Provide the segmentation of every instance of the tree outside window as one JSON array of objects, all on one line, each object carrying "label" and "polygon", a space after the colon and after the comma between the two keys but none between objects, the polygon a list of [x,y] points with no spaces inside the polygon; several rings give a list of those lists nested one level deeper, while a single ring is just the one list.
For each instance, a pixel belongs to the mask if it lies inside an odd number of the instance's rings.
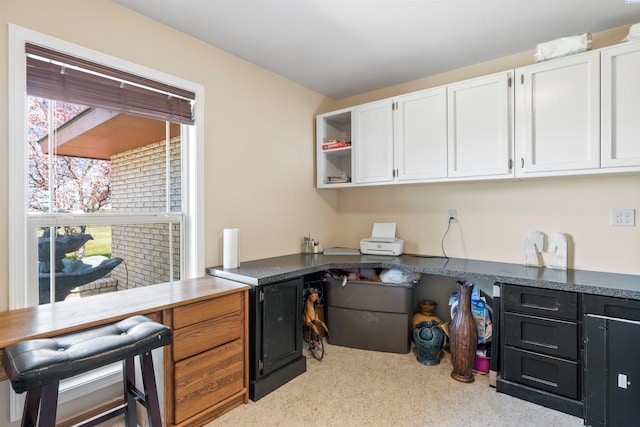
[{"label": "tree outside window", "polygon": [[[110,186],[111,165],[110,161],[64,156],[53,156],[56,181],[53,187],[56,209],[61,211],[90,213],[110,208],[111,195]],[[88,109],[89,107],[62,102],[29,96],[29,133],[28,137],[29,151],[29,175],[28,180],[29,190],[29,211],[34,212],[49,212],[49,157],[42,152],[42,144],[46,145],[49,132],[49,107],[53,103],[53,116],[55,129],[68,123]]]}]

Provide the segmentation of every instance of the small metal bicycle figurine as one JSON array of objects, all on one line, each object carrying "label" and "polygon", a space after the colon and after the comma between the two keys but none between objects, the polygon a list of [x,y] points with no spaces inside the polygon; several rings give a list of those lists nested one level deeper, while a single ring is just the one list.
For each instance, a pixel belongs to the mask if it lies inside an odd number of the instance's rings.
[{"label": "small metal bicycle figurine", "polygon": [[319,319],[315,311],[315,304],[319,299],[319,293],[312,289],[306,299],[303,320],[303,338],[308,345],[311,353],[314,358],[318,360],[322,360],[324,353],[324,347],[323,336],[328,333],[328,329],[325,323]]}]

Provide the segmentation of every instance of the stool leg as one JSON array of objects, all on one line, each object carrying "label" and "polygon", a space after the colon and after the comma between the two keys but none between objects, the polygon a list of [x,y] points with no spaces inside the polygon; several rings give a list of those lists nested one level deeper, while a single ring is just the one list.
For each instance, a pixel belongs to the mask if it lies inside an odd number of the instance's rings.
[{"label": "stool leg", "polygon": [[41,391],[43,390],[40,388],[35,388],[27,391],[22,420],[21,427],[32,427],[36,425],[38,412],[40,405]]},{"label": "stool leg", "polygon": [[123,381],[125,405],[125,423],[126,427],[137,427],[137,410],[134,389],[135,391],[135,361],[133,357],[131,357],[124,360],[124,367],[123,371],[124,376]]},{"label": "stool leg", "polygon": [[141,360],[143,383],[146,396],[146,406],[149,420],[152,427],[161,427],[161,421],[160,410],[154,371],[153,364],[152,353],[149,351],[141,355]]},{"label": "stool leg", "polygon": [[55,427],[57,411],[58,395],[58,390],[59,382],[53,382],[55,383],[48,384],[42,387],[42,391],[39,427]]}]

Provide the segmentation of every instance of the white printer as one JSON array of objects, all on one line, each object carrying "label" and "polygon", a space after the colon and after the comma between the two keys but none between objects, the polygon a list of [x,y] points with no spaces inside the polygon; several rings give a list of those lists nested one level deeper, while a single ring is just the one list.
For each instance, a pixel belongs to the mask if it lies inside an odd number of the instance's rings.
[{"label": "white printer", "polygon": [[404,241],[395,237],[396,233],[396,223],[374,223],[371,237],[362,239],[360,243],[360,253],[365,254],[398,256],[403,254]]}]

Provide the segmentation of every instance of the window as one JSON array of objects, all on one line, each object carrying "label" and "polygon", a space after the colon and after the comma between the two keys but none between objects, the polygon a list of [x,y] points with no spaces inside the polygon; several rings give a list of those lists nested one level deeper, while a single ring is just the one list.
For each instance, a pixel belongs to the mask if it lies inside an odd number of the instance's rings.
[{"label": "window", "polygon": [[[11,25],[11,83],[10,103],[12,112],[29,111],[29,117],[11,117],[10,140],[29,142],[10,146],[10,184],[13,189],[25,189],[13,194],[10,209],[11,235],[10,305],[15,308],[67,298],[77,285],[95,277],[101,267],[112,267],[103,286],[123,289],[201,275],[203,271],[202,238],[202,149],[201,126],[191,125],[201,112],[202,87],[176,78]],[[86,243],[78,248],[62,244],[84,238]],[[189,96],[195,99],[193,111]]]},{"label": "window", "polygon": [[[93,256],[123,260],[109,272],[122,287],[143,285],[176,279],[200,276],[204,273],[203,237],[203,116],[204,92],[202,86],[9,24],[9,186],[9,308],[19,308],[49,301],[52,293],[57,301],[64,281],[61,273],[75,273],[66,266]],[[78,132],[77,124],[87,119],[107,121],[104,116],[119,111],[112,105],[104,105],[83,99],[65,98],[55,91],[45,94],[28,89],[26,45],[46,49],[86,61],[84,65],[96,64],[148,82],[184,89],[194,95],[193,116],[196,125],[176,124],[176,118],[145,117],[137,106],[131,106],[128,114],[119,114],[121,120],[142,118],[160,125],[160,137],[137,147],[126,145],[100,154],[97,146],[73,142],[90,131]],[[61,386],[60,403],[72,396],[84,396],[121,378],[121,374],[89,376],[68,386],[68,392]],[[133,163],[138,170],[136,176],[147,178],[147,183],[127,187],[132,181],[123,175]],[[29,108],[35,106],[42,119],[40,126],[29,126]],[[78,249],[59,249],[56,244],[87,239]],[[21,405],[12,393],[11,412],[19,417]],[[141,242],[140,235],[152,238],[143,249],[131,246]],[[144,268],[163,272],[152,280]],[[40,151],[39,163],[34,165],[31,150]],[[91,270],[96,265],[84,262],[75,266]],[[152,202],[140,196],[141,192],[153,196]],[[55,58],[55,65],[65,64],[65,59]],[[134,92],[130,99],[140,99]],[[113,129],[127,127],[123,123]]]},{"label": "window", "polygon": [[37,245],[37,265],[36,271],[30,268],[28,295],[37,287],[39,304],[81,296],[125,289],[180,279],[182,270],[182,235],[184,216],[182,210],[182,142],[179,125],[97,108],[77,105],[29,95],[28,192],[27,231],[37,238],[28,245]]}]

